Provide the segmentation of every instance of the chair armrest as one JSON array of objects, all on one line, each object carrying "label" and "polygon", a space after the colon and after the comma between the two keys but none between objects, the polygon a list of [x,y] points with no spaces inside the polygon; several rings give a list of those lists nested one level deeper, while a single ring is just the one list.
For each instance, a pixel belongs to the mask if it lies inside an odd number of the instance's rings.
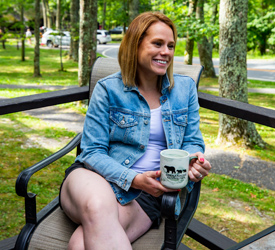
[{"label": "chair armrest", "polygon": [[176,219],[175,212],[175,208],[178,194],[180,193],[178,192],[167,192],[169,193],[164,193],[162,199],[161,210],[161,214],[163,218],[168,219]]},{"label": "chair armrest", "polygon": [[183,189],[180,194],[181,202],[182,207],[179,216],[175,215],[175,210],[177,198],[179,192],[165,193],[162,199],[161,213],[165,220],[165,226],[164,249],[177,249],[195,213],[198,204],[200,192],[201,182],[196,182],[192,190],[189,194],[186,189]]},{"label": "chair armrest", "polygon": [[67,145],[55,153],[46,158],[30,167],[22,171],[19,175],[16,181],[16,191],[17,195],[24,197],[28,197],[30,198],[34,195],[32,194],[28,194],[27,189],[28,183],[32,175],[55,161],[59,159],[74,149],[80,142],[82,135],[82,133],[80,133],[72,139]]}]

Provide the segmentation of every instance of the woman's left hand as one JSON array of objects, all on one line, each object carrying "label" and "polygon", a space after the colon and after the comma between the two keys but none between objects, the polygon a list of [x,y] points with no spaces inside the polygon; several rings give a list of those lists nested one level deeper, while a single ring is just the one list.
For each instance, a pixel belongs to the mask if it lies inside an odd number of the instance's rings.
[{"label": "woman's left hand", "polygon": [[203,153],[199,152],[196,153],[191,155],[192,156],[196,156],[199,158],[197,159],[193,159],[190,164],[189,171],[189,179],[192,181],[197,182],[201,180],[206,176],[207,176],[211,168],[211,167],[210,163],[206,160]]}]

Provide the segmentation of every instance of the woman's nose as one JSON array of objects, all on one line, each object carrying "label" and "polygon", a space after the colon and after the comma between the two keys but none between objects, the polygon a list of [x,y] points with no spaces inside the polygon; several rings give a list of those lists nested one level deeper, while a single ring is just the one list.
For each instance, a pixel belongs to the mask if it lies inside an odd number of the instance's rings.
[{"label": "woman's nose", "polygon": [[170,51],[168,47],[167,46],[163,46],[161,50],[161,54],[163,55],[170,54]]}]

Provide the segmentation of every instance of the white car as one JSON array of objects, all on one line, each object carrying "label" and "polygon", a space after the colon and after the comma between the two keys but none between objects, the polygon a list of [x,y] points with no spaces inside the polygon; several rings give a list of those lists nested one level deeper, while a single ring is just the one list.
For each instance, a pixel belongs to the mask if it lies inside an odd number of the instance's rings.
[{"label": "white car", "polygon": [[[47,30],[42,36],[41,43],[42,45],[46,45],[49,47],[58,47],[61,43],[61,37],[60,35],[56,35],[60,32],[53,30]],[[112,41],[111,37],[108,31],[106,30],[97,30],[97,43],[100,44],[105,44]],[[70,46],[71,39],[70,34],[71,33],[67,31],[63,31],[62,34],[62,46]]]},{"label": "white car", "polygon": [[[42,36],[41,43],[42,45],[46,45],[49,47],[58,47],[61,43],[61,36],[58,31],[52,30],[47,30]],[[70,36],[70,32],[66,31],[65,31],[63,32],[62,33],[62,46],[70,46],[70,42],[71,38]]]},{"label": "white car", "polygon": [[97,43],[100,44],[106,44],[107,42],[111,42],[112,40],[112,39],[108,31],[106,30],[97,30]]}]

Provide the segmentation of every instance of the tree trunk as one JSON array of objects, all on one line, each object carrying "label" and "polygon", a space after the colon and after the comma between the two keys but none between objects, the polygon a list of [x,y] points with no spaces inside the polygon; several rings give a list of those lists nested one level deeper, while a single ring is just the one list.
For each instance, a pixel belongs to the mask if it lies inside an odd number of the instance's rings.
[{"label": "tree trunk", "polygon": [[[219,79],[220,91],[219,95],[222,97],[243,102],[248,104],[247,79],[246,50],[247,32],[247,22],[248,0],[221,0],[220,5],[220,45],[219,52],[220,56]],[[265,147],[265,143],[257,132],[254,123],[250,122],[226,115],[220,113],[219,128],[217,143],[221,145],[224,144],[251,147],[257,145],[261,147]]]},{"label": "tree trunk", "polygon": [[20,13],[21,29],[21,60],[24,61],[25,61],[25,34],[24,19],[24,7],[22,2],[21,7]]},{"label": "tree trunk", "polygon": [[93,64],[96,58],[96,51],[97,41],[96,37],[97,31],[97,0],[80,0],[80,14],[79,45],[79,70],[78,72],[79,86],[86,86],[89,84],[90,72]]},{"label": "tree trunk", "polygon": [[45,0],[42,0],[42,5],[43,19],[43,25],[44,27],[48,27],[47,22],[47,10]]},{"label": "tree trunk", "polygon": [[104,0],[103,3],[103,16],[102,27],[103,31],[105,28],[106,19],[105,21],[106,18],[106,14],[107,0]]},{"label": "tree trunk", "polygon": [[[217,17],[218,11],[218,3],[214,3],[212,9],[212,13],[211,24],[214,25],[215,25]],[[213,48],[214,44],[213,45],[214,36],[212,35],[210,39],[210,41],[211,55],[212,55]]]},{"label": "tree trunk", "polygon": [[44,0],[45,2],[46,9],[47,19],[47,28],[52,28],[53,24],[52,26],[53,22],[52,13],[50,12],[48,0]]},{"label": "tree trunk", "polygon": [[[184,63],[188,65],[192,65],[193,56],[194,40],[189,37],[189,34],[187,34],[186,42],[186,46],[184,56]],[[188,16],[194,15],[195,13],[197,2],[197,0],[189,0],[189,7]]]},{"label": "tree trunk", "polygon": [[61,23],[60,25],[61,21],[61,0],[57,0],[57,4],[56,19],[56,30],[58,30],[58,32],[61,28]]},{"label": "tree trunk", "polygon": [[129,3],[129,24],[133,21],[136,16],[138,16],[139,12],[139,0],[130,0]]},{"label": "tree trunk", "polygon": [[71,0],[70,12],[71,28],[71,35],[70,54],[70,58],[77,62],[78,60],[79,41],[79,0]]},{"label": "tree trunk", "polygon": [[[201,65],[205,67],[204,68],[202,75],[204,77],[216,77],[212,59],[212,46],[211,41],[210,43],[205,35],[200,42],[197,43],[200,60]],[[196,15],[198,19],[200,19],[201,22],[204,23],[204,0],[198,0],[196,11]]]},{"label": "tree trunk", "polygon": [[34,30],[35,40],[34,57],[34,77],[41,77],[40,70],[40,52],[39,48],[40,38],[40,32],[39,28],[40,20],[40,0],[35,0],[35,25]]}]

